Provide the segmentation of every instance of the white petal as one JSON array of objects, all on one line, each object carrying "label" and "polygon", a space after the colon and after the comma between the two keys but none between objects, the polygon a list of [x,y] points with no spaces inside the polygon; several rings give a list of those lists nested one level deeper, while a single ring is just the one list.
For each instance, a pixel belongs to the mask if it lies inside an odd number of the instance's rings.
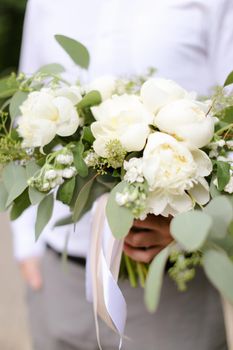
[{"label": "white petal", "polygon": [[61,136],[69,136],[75,133],[80,123],[80,120],[77,112],[75,108],[70,100],[64,97],[58,97],[54,99],[54,103],[56,106],[58,110],[59,114],[59,121],[57,125],[57,134]]},{"label": "white petal", "polygon": [[183,195],[169,195],[169,205],[175,210],[179,213],[185,212],[192,209],[193,208],[193,204],[191,199],[188,194],[184,193]]},{"label": "white petal", "polygon": [[159,215],[163,212],[166,207],[168,203],[168,198],[166,194],[167,193],[156,191],[152,192],[150,192],[148,198],[147,205],[149,209],[149,212],[154,214],[155,215]]},{"label": "white petal", "polygon": [[199,181],[199,183],[194,185],[195,186],[188,191],[197,203],[203,205],[209,202],[210,198],[209,190],[209,186],[206,180],[202,178]]},{"label": "white petal", "polygon": [[210,159],[205,152],[197,149],[196,150],[192,150],[192,153],[191,151],[194,160],[197,164],[197,172],[200,177],[204,177],[209,175],[211,173],[212,169],[212,163]]}]

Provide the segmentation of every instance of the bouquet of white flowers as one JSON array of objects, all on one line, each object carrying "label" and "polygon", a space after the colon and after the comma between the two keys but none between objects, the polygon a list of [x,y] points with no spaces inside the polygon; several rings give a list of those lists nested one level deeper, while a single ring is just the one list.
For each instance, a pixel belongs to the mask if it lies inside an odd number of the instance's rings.
[{"label": "bouquet of white flowers", "polygon": [[[52,64],[43,67],[30,77],[21,74],[0,80],[0,98],[2,102],[0,113],[0,161],[1,167],[0,210],[10,209],[10,216],[13,221],[29,206],[38,205],[35,235],[37,239],[52,215],[54,197],[69,206],[72,214],[70,218],[61,219],[57,224],[77,222],[80,218],[102,194],[109,192],[106,208],[108,223],[115,238],[121,240],[127,235],[135,219],[144,219],[149,214],[171,216],[171,235],[175,240],[147,264],[136,263],[127,257],[122,258],[121,274],[128,276],[133,286],[139,281],[145,288],[145,301],[149,310],[154,311],[158,304],[163,274],[167,260],[171,260],[168,273],[180,290],[184,290],[188,281],[194,277],[195,266],[202,265],[212,284],[233,303],[233,204],[232,200],[233,186],[233,133],[233,98],[224,88],[233,83],[233,72],[228,77],[223,88],[218,89],[210,100],[198,100],[195,94],[188,92],[171,80],[153,77],[152,68],[145,76],[128,78],[102,77],[86,85],[70,84],[62,78],[63,67],[58,64]],[[87,69],[89,62],[89,54],[83,45],[69,38],[59,35],[55,37],[77,65]]]}]

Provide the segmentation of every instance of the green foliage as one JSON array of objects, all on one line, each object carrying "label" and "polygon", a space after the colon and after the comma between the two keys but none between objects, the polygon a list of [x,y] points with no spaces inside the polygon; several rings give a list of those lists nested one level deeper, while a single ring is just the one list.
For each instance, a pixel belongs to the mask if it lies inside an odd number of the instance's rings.
[{"label": "green foliage", "polygon": [[89,108],[93,106],[99,105],[101,102],[102,101],[101,96],[99,92],[95,90],[93,90],[86,94],[83,98],[78,104],[78,109],[82,109]]},{"label": "green foliage", "polygon": [[76,64],[82,68],[86,69],[89,67],[90,59],[89,53],[85,46],[79,42],[73,39],[63,35],[55,35],[55,38],[57,41],[61,46],[67,53],[74,62]]},{"label": "green foliage", "polygon": [[175,282],[179,291],[186,291],[187,289],[187,283],[192,280],[195,276],[196,271],[195,268],[196,266],[201,264],[201,258],[202,256],[200,252],[195,252],[187,254],[176,247],[174,247],[171,252],[169,259],[170,262],[172,266],[169,268],[168,273],[171,279],[173,279]]},{"label": "green foliage", "polygon": [[123,181],[113,188],[113,189],[110,193],[107,204],[106,209],[106,214],[109,225],[114,236],[119,239],[125,237],[128,233],[133,224],[134,218],[131,212],[128,208],[121,206],[118,205],[115,198],[116,198],[116,193],[118,192],[122,193],[127,183]]},{"label": "green foliage", "polygon": [[233,263],[225,253],[223,250],[208,249],[204,254],[203,259],[203,266],[206,274],[209,279],[218,290],[233,304]]},{"label": "green foliage", "polygon": [[71,201],[73,196],[73,192],[75,187],[75,177],[74,177],[70,179],[65,181],[59,188],[57,194],[57,199],[65,204],[69,205]]},{"label": "green foliage", "polygon": [[40,203],[38,207],[37,214],[36,222],[35,227],[35,236],[36,240],[37,240],[45,227],[48,223],[51,218],[53,212],[54,200],[52,192],[51,194],[47,195]]},{"label": "green foliage", "polygon": [[196,211],[191,211],[179,214],[172,220],[170,228],[171,229],[171,233],[175,240],[188,252],[192,252],[201,248],[207,239],[211,229],[212,225],[212,218],[204,212]]},{"label": "green foliage", "polygon": [[153,312],[157,309],[159,302],[163,279],[165,267],[169,256],[171,247],[169,246],[168,246],[159,253],[153,260],[150,265],[146,282],[145,289],[145,293],[144,297],[146,306],[148,310],[148,311]]},{"label": "green foliage", "polygon": [[230,72],[228,76],[227,77],[227,78],[224,83],[224,87],[225,87],[233,83],[233,71],[231,72]]},{"label": "green foliage", "polygon": [[86,164],[83,159],[84,146],[82,142],[83,141],[79,141],[76,145],[72,150],[74,157],[74,164],[77,170],[79,175],[82,177],[86,177],[88,174],[88,168]]},{"label": "green foliage", "polygon": [[10,219],[12,220],[16,220],[31,204],[28,193],[28,189],[26,189],[21,195],[14,200],[10,213]]},{"label": "green foliage", "polygon": [[233,218],[233,207],[229,200],[226,196],[217,196],[219,197],[215,197],[204,209],[204,212],[212,217],[213,222],[211,230],[210,235],[211,238],[220,239],[224,238],[227,234],[228,230],[228,226],[229,226]]},{"label": "green foliage", "polygon": [[74,206],[73,215],[73,221],[76,222],[80,219],[81,215],[86,204],[88,200],[89,195],[93,185],[96,175],[95,175],[89,179],[88,180],[81,189],[79,193]]},{"label": "green foliage", "polygon": [[14,74],[11,74],[11,75],[4,78],[0,79],[0,99],[3,99],[8,98],[13,96],[16,91],[17,93],[18,87],[19,89],[19,84]]},{"label": "green foliage", "polygon": [[48,75],[58,75],[66,70],[65,69],[61,64],[55,63],[51,63],[53,64],[48,64],[41,67],[38,71],[38,73],[40,73]]},{"label": "green foliage", "polygon": [[28,186],[27,181],[27,177],[25,168],[23,166],[17,165],[13,163],[10,163],[4,168],[3,173],[3,181],[6,188],[8,192],[8,196],[6,204],[7,208],[18,196],[20,196]]},{"label": "green foliage", "polygon": [[84,119],[84,123],[85,125],[89,125],[93,122],[95,121],[95,120],[91,112],[91,107],[95,106],[100,104],[102,100],[101,97],[100,93],[97,91],[93,90],[85,95],[82,100],[78,103],[77,107],[80,117],[82,117]]},{"label": "green foliage", "polygon": [[219,191],[223,191],[228,182],[229,182],[230,178],[230,164],[222,161],[216,161],[217,167],[217,175],[218,187]]},{"label": "green foliage", "polygon": [[3,182],[1,182],[0,185],[0,212],[5,211],[6,209],[6,204],[8,196],[8,193],[6,188]]},{"label": "green foliage", "polygon": [[13,120],[18,116],[21,114],[20,109],[20,107],[25,100],[27,99],[28,95],[28,93],[21,91],[17,91],[13,96],[10,102],[10,105],[9,109],[11,118]]}]

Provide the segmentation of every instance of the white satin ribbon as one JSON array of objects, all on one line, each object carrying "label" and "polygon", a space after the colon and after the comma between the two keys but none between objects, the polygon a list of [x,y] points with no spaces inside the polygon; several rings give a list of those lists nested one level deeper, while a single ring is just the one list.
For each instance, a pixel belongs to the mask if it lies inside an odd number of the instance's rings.
[{"label": "white satin ribbon", "polygon": [[100,349],[103,349],[101,347],[98,322],[98,316],[102,318],[107,325],[119,334],[120,338],[119,350],[121,348],[122,340],[123,339],[127,312],[127,308],[125,300],[117,283],[123,247],[123,240],[117,240],[112,234],[106,220],[105,211],[108,195],[106,194],[99,198],[95,206],[94,212],[95,210],[92,227],[92,231],[90,249],[87,259],[86,278],[86,289],[87,299],[93,303],[93,307],[96,330],[98,344]]}]

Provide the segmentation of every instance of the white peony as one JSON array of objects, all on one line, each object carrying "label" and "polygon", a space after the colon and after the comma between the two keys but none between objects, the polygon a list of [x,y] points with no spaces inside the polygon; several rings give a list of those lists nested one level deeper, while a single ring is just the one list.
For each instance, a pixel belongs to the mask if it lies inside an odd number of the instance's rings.
[{"label": "white peony", "polygon": [[112,76],[104,76],[97,78],[90,83],[86,88],[86,92],[89,92],[95,90],[99,91],[101,95],[103,101],[107,99],[112,97],[113,94],[116,89],[116,78]]},{"label": "white peony", "polygon": [[179,140],[187,142],[190,148],[201,148],[205,146],[210,142],[212,138],[214,133],[214,129],[215,119],[210,116],[206,116],[206,104],[186,99],[181,99],[170,103],[161,109],[155,117],[154,124],[163,132],[169,133],[175,137]]},{"label": "white peony", "polygon": [[149,124],[151,124],[153,120],[153,116],[143,105],[137,96],[125,94],[121,96],[115,96],[103,102],[99,106],[93,107],[91,109],[94,116],[97,121],[90,126],[95,139],[93,146],[95,151],[99,156],[106,157],[106,144],[112,140],[118,140],[127,152],[142,150],[146,142],[146,140],[150,132]]},{"label": "white peony", "polygon": [[160,78],[150,78],[142,85],[141,90],[141,98],[143,103],[151,112],[156,113],[164,106],[169,103],[178,99],[189,97],[188,92],[178,85],[178,84],[171,80]]},{"label": "white peony", "polygon": [[212,163],[206,154],[202,151],[197,149],[190,151],[184,143],[178,141],[171,136],[160,132],[155,132],[149,136],[148,141],[143,154],[143,174],[149,185],[148,211],[156,215],[160,214],[166,216],[190,210],[193,206],[193,200],[202,205],[209,201],[209,187],[207,182],[203,177],[210,175],[212,168]]},{"label": "white peony", "polygon": [[26,101],[22,104],[20,108],[22,116],[18,120],[18,131],[23,140],[23,147],[42,147],[52,141],[56,134],[63,136],[70,136],[77,130],[80,120],[77,112],[72,101],[68,98],[63,96],[55,96],[55,93],[51,90],[47,89],[30,93]]}]

